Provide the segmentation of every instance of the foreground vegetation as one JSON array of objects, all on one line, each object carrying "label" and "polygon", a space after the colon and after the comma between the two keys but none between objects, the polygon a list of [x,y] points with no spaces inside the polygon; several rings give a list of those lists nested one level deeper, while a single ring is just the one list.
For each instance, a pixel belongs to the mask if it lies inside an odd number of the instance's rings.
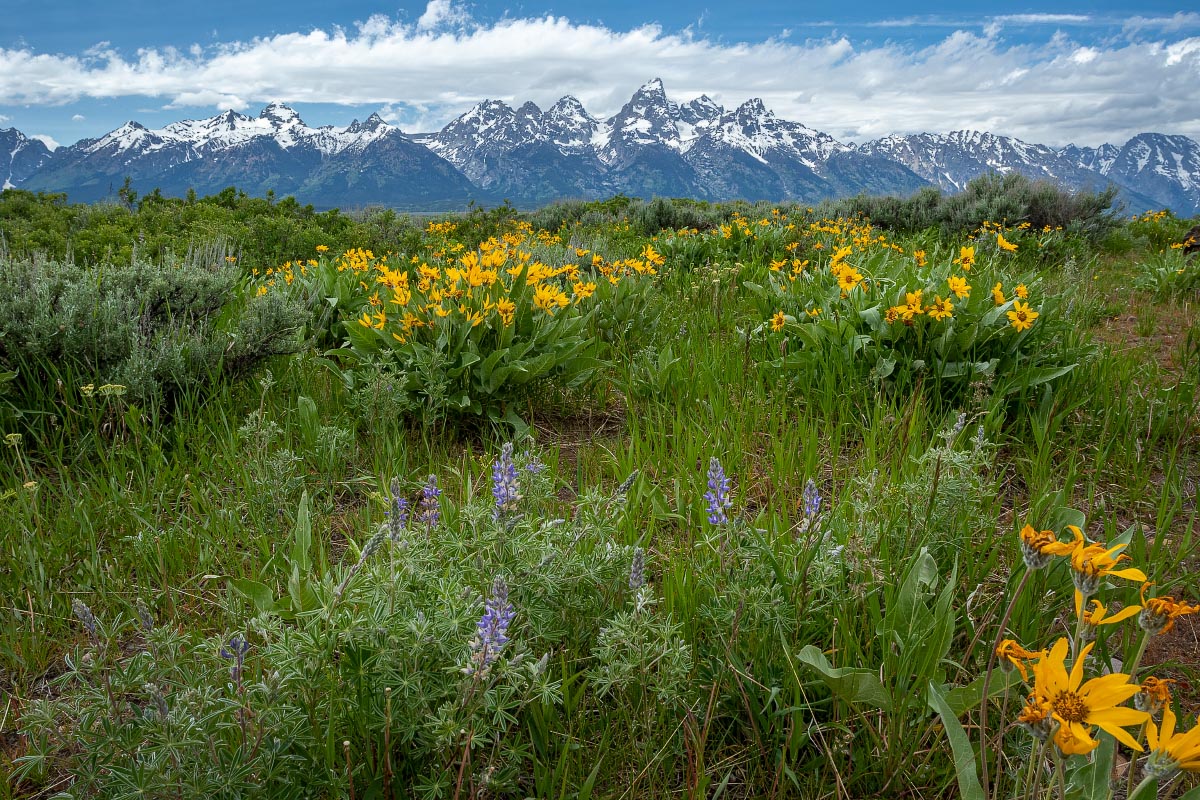
[{"label": "foreground vegetation", "polygon": [[80,207],[12,190],[0,196],[0,424],[7,479],[0,486],[0,738],[5,796],[188,797],[1022,797],[1197,796],[1195,601],[1197,322],[1191,313],[1200,269],[1180,248],[1190,223],[1159,212],[1121,218],[1106,210],[1111,196],[1071,197],[1011,177],[983,179],[958,197],[860,198],[816,208],[612,200],[416,220],[381,211],[318,215],[287,200],[125,198],[122,206]]}]

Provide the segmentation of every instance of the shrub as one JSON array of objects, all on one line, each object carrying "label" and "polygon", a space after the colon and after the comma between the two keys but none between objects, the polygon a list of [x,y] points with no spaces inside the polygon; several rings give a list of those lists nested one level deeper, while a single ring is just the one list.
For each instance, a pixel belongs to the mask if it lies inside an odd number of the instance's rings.
[{"label": "shrub", "polygon": [[199,262],[159,266],[140,261],[92,268],[38,258],[0,259],[0,369],[17,371],[16,391],[33,406],[46,399],[57,379],[70,378],[63,390],[73,395],[86,384],[120,384],[131,401],[151,405],[170,401],[179,394],[202,389],[220,376],[241,376],[268,357],[297,351],[302,309],[285,297],[252,297],[243,292],[239,267],[229,261]]}]

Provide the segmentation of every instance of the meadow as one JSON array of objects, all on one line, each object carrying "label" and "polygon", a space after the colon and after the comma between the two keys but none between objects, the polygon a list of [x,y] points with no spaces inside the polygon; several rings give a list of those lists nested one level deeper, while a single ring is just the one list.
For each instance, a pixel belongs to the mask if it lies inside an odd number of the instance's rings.
[{"label": "meadow", "polygon": [[1200,798],[1199,558],[1195,544],[1200,263],[1184,254],[1189,221],[1161,211],[1112,210],[1112,194],[1072,196],[1016,176],[991,176],[950,197],[929,189],[908,199],[860,197],[809,207],[614,198],[519,212],[509,207],[417,218],[378,209],[317,213],[288,199],[139,197],[94,207],[12,190],[0,194],[0,769],[0,798],[646,798]]}]

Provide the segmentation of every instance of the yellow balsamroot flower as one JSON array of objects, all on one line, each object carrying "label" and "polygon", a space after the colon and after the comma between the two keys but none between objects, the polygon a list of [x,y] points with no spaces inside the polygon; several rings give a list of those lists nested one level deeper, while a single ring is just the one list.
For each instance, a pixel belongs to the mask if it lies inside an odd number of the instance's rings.
[{"label": "yellow balsamroot flower", "polygon": [[1062,542],[1045,547],[1045,551],[1051,554],[1070,556],[1072,575],[1075,586],[1075,612],[1081,617],[1083,600],[1095,594],[1103,577],[1114,577],[1143,582],[1147,580],[1144,572],[1136,568],[1115,569],[1119,563],[1130,557],[1119,552],[1128,545],[1119,543],[1110,549],[1099,543],[1089,543],[1079,527],[1068,525],[1075,539],[1071,542]]},{"label": "yellow balsamroot flower", "polygon": [[595,282],[575,282],[572,287],[572,292],[577,302],[592,296],[597,288]]},{"label": "yellow balsamroot flower", "polygon": [[1029,651],[1020,646],[1015,640],[1004,638],[996,648],[996,655],[1000,660],[1000,665],[1002,669],[1011,671],[1015,667],[1020,673],[1023,680],[1028,681],[1029,677],[1029,662],[1045,657],[1047,651]]},{"label": "yellow balsamroot flower", "polygon": [[1144,583],[1140,592],[1144,608],[1142,615],[1139,619],[1139,624],[1142,628],[1155,634],[1168,632],[1174,626],[1174,622],[1178,617],[1200,612],[1200,605],[1191,604],[1177,600],[1172,596],[1146,598],[1145,594],[1151,584]]},{"label": "yellow balsamroot flower", "polygon": [[923,267],[926,263],[927,255],[925,250],[916,250],[913,254],[915,262],[918,267]]},{"label": "yellow balsamroot flower", "polygon": [[838,274],[838,284],[843,293],[849,293],[862,282],[863,277],[854,267],[845,266]]},{"label": "yellow balsamroot flower", "polygon": [[1024,304],[1019,300],[1014,301],[1013,309],[1007,312],[1007,316],[1013,328],[1018,332],[1030,329],[1033,323],[1039,315],[1038,312],[1031,310],[1028,304]]},{"label": "yellow balsamroot flower", "polygon": [[809,316],[814,318],[820,316],[822,313],[822,308],[818,307],[815,307],[806,311]]},{"label": "yellow balsamroot flower", "polygon": [[899,320],[906,306],[892,306],[887,309],[885,313],[884,319],[887,324],[892,324]]},{"label": "yellow balsamroot flower", "polygon": [[829,267],[830,271],[836,274],[845,258],[852,254],[852,249],[849,245],[837,248],[831,259]]},{"label": "yellow balsamroot flower", "polygon": [[1109,617],[1107,608],[1097,599],[1090,600],[1091,608],[1083,611],[1082,618],[1085,625],[1089,628],[1094,628],[1100,625],[1106,625],[1115,624],[1136,615],[1142,610],[1142,606],[1126,606]]},{"label": "yellow balsamroot flower", "polygon": [[900,307],[902,316],[905,321],[911,320],[914,316],[918,316],[924,313],[924,307],[922,302],[923,290],[919,290],[915,292],[906,292],[906,301],[904,305]]},{"label": "yellow balsamroot flower", "polygon": [[964,299],[969,297],[971,287],[964,278],[957,276],[950,276],[948,279],[948,285],[951,292],[959,299]]},{"label": "yellow balsamroot flower", "polygon": [[1000,249],[1006,252],[1013,252],[1017,250],[1018,246],[1005,240],[1002,234],[997,233],[997,244]]},{"label": "yellow balsamroot flower", "polygon": [[315,249],[319,253],[323,253],[328,252],[330,248],[326,245],[322,244],[321,245],[317,245]]},{"label": "yellow balsamroot flower", "polygon": [[516,306],[514,302],[507,298],[501,298],[496,305],[496,309],[504,325],[511,325],[513,321]]},{"label": "yellow balsamroot flower", "polygon": [[1164,709],[1170,706],[1171,698],[1170,684],[1176,681],[1169,679],[1159,679],[1150,675],[1142,679],[1140,692],[1134,696],[1135,707],[1139,710],[1145,711],[1155,717],[1161,714]]},{"label": "yellow balsamroot flower", "polygon": [[778,260],[772,260],[769,265],[771,271],[780,271],[788,263],[788,259],[780,259]]},{"label": "yellow balsamroot flower", "polygon": [[1023,284],[1018,284],[1014,289],[1015,295],[1023,300],[1028,298],[1029,293],[1027,287]]},{"label": "yellow balsamroot flower", "polygon": [[971,267],[975,264],[975,248],[972,246],[962,246],[960,249],[960,255],[958,259],[955,259],[953,263],[959,264],[965,271],[970,271]]},{"label": "yellow balsamroot flower", "polygon": [[952,317],[953,303],[948,299],[943,299],[940,295],[935,297],[934,303],[930,305],[927,311],[928,316],[939,321]]},{"label": "yellow balsamroot flower", "polygon": [[544,311],[552,317],[555,310],[565,307],[569,304],[569,300],[565,294],[555,286],[548,284],[540,284],[536,288],[533,301],[535,306]]},{"label": "yellow balsamroot flower", "polygon": [[1034,688],[1032,695],[1042,708],[1047,708],[1059,726],[1054,735],[1054,742],[1064,754],[1087,754],[1099,745],[1091,736],[1093,726],[1099,727],[1127,746],[1140,752],[1143,747],[1123,728],[1144,723],[1150,719],[1148,713],[1117,705],[1136,695],[1140,686],[1128,683],[1128,674],[1112,673],[1083,682],[1084,664],[1093,644],[1084,646],[1068,674],[1065,663],[1069,645],[1067,637],[1062,637],[1054,644],[1048,654],[1033,666]]},{"label": "yellow balsamroot flower", "polygon": [[1164,778],[1180,770],[1191,772],[1200,772],[1200,722],[1185,733],[1176,734],[1175,729],[1177,718],[1169,704],[1163,707],[1163,718],[1161,726],[1156,725],[1151,718],[1146,730],[1147,739],[1151,750],[1146,766],[1147,773]]},{"label": "yellow balsamroot flower", "polygon": [[1007,301],[1003,291],[1002,283],[997,282],[992,289],[992,294],[995,305],[1002,305]]},{"label": "yellow balsamroot flower", "polygon": [[642,251],[641,255],[643,259],[656,266],[663,266],[665,262],[665,257],[660,254],[654,249],[652,245],[647,244]]},{"label": "yellow balsamroot flower", "polygon": [[787,317],[780,309],[771,319],[771,327],[774,332],[779,332],[783,330],[787,321]]}]

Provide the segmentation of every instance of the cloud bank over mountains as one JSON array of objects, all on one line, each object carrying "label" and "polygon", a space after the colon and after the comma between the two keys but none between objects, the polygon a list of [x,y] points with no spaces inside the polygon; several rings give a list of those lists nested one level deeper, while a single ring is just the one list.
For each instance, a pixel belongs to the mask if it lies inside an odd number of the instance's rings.
[{"label": "cloud bank over mountains", "polygon": [[952,27],[928,45],[890,39],[856,41],[831,25],[826,36],[799,40],[787,32],[758,43],[727,41],[718,32],[668,31],[653,23],[625,30],[559,16],[506,17],[481,23],[453,0],[432,0],[414,21],[375,15],[351,28],[313,29],[183,49],[148,47],[125,53],[104,43],[78,54],[36,52],[29,48],[0,48],[0,114],[9,106],[65,106],[87,101],[138,98],[170,108],[247,108],[270,101],[376,107],[388,121],[410,131],[436,130],[484,97],[549,105],[565,94],[575,95],[595,115],[614,114],[646,75],[659,75],[683,99],[705,94],[728,107],[757,96],[784,118],[796,119],[845,141],[863,141],[894,133],[980,129],[1054,145],[1090,145],[1123,140],[1149,129],[1197,137],[1200,127],[1200,14],[1124,20],[1115,35],[1085,35],[1093,26],[1115,22],[1080,14],[1018,14],[959,21],[925,17],[877,22],[882,36],[906,26]]}]

